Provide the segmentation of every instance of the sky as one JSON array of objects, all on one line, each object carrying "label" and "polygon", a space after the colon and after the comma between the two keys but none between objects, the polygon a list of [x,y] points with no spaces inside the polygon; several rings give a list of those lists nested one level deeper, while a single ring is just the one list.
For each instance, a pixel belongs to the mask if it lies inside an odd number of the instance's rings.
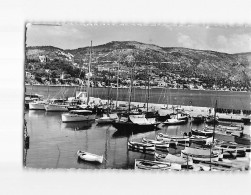
[{"label": "sky", "polygon": [[27,24],[26,41],[27,46],[54,46],[63,49],[74,49],[89,46],[92,39],[92,41],[94,46],[104,44],[113,41],[136,41],[150,44],[154,44],[163,47],[183,47],[204,50],[210,50],[228,53],[232,53],[251,52],[251,26],[229,26],[219,25],[215,26],[211,25],[183,25],[165,24],[157,25],[151,24],[145,25],[121,24],[111,25],[97,24],[93,25],[87,24],[69,24],[49,25]]}]

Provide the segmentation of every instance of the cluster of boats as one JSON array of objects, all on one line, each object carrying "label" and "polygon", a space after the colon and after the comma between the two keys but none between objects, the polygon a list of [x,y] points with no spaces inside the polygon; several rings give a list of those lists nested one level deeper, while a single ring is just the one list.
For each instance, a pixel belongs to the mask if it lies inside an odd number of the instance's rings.
[{"label": "cluster of boats", "polygon": [[[141,152],[154,155],[154,160],[152,161],[140,159],[135,159],[135,169],[152,170],[197,170],[206,171],[211,170],[215,171],[222,170],[222,171],[247,170],[249,169],[250,157],[249,159],[250,151],[250,143],[247,145],[241,144],[243,145],[238,144],[235,142],[230,142],[217,139],[214,139],[208,135],[204,136],[194,135],[192,130],[191,135],[175,136],[171,136],[167,134],[160,133],[157,135],[155,140],[151,140],[144,137],[141,142],[136,142],[128,141],[128,150],[134,151]],[[178,145],[180,149],[180,154],[174,155],[170,153],[170,148],[177,148]]]},{"label": "cluster of boats", "polygon": [[[68,100],[58,99],[43,100],[39,95],[27,98],[26,104],[30,110],[44,110],[48,112],[62,112],[61,117],[62,122],[96,121],[97,124],[111,124],[118,132],[129,133],[127,134],[151,131],[156,131],[162,125],[179,125],[191,122],[205,122],[208,124],[202,129],[196,129],[190,128],[189,133],[179,136],[172,136],[162,133],[158,133],[155,139],[149,139],[145,137],[140,141],[129,140],[127,143],[128,150],[135,152],[147,153],[153,155],[154,161],[147,160],[135,159],[135,169],[156,170],[156,169],[165,170],[181,170],[185,169],[200,170],[244,170],[250,168],[245,164],[240,164],[227,161],[229,159],[234,159],[246,157],[246,153],[250,153],[250,135],[243,134],[243,125],[228,123],[220,123],[218,118],[208,115],[208,117],[191,116],[183,110],[179,108],[168,109],[162,108],[156,111],[149,111],[148,108],[142,108],[131,105],[120,105],[115,108],[112,103],[103,104],[99,98],[91,98],[87,97],[85,92],[80,92],[75,98],[68,98]],[[105,157],[79,150],[77,154],[80,159],[91,162],[102,163]],[[170,148],[176,148],[181,147],[180,154],[176,155],[170,153]],[[101,114],[103,117],[96,117]]]}]

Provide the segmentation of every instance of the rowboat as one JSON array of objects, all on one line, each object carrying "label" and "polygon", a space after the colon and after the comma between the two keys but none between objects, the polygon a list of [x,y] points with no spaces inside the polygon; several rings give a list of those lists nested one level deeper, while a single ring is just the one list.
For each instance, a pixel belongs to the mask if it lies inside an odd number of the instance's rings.
[{"label": "rowboat", "polygon": [[85,161],[94,162],[102,163],[103,161],[103,155],[101,156],[90,153],[84,151],[78,150],[77,154],[79,157],[81,159]]},{"label": "rowboat", "polygon": [[155,159],[158,161],[164,162],[175,163],[182,165],[185,165],[192,166],[193,164],[192,158],[188,157],[187,159],[180,156],[176,156],[169,153],[167,154],[159,154],[155,152]]},{"label": "rowboat", "polygon": [[154,144],[142,143],[140,142],[128,141],[128,149],[139,151],[147,152],[147,151],[152,152],[156,151],[154,150],[156,149]]},{"label": "rowboat", "polygon": [[177,171],[181,170],[181,165],[174,163],[167,163],[155,161],[143,160],[135,159],[135,165],[134,169],[149,170],[175,170]]}]

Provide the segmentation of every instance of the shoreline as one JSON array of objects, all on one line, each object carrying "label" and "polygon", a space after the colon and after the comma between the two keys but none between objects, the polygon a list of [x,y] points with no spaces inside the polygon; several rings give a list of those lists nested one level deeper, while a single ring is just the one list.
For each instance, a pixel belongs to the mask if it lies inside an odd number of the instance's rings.
[{"label": "shoreline", "polygon": [[[219,90],[203,89],[188,89],[174,88],[158,87],[149,87],[149,89],[162,89],[173,90],[190,91],[203,91],[214,92],[218,92],[239,93],[239,92],[244,93],[251,93],[251,91],[237,91]],[[47,87],[75,87],[84,88],[87,86],[71,85],[48,85],[36,84],[32,85],[28,84],[25,84],[25,88],[27,86],[36,86]],[[145,87],[143,86],[135,86],[132,88],[139,89],[145,89]],[[118,89],[125,89],[129,89],[129,87],[118,87]],[[92,87],[95,88],[110,88],[108,87]],[[113,89],[117,89],[116,87],[110,87]],[[90,89],[91,90],[92,86]]]}]

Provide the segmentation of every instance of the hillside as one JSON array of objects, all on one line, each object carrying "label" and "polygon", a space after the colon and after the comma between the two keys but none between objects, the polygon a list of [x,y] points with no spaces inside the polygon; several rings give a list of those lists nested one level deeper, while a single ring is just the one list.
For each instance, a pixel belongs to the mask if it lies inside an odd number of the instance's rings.
[{"label": "hillside", "polygon": [[[246,53],[230,54],[213,51],[188,49],[189,48],[169,47],[161,47],[154,45],[141,43],[134,41],[125,41],[121,42],[113,41],[105,44],[92,47],[92,56],[93,66],[104,63],[117,61],[126,64],[127,56],[133,55],[138,66],[151,63],[151,65],[162,71],[166,71],[178,73],[182,76],[194,77],[199,76],[207,77],[210,79],[220,79],[224,78],[234,82],[250,83],[251,77],[251,53]],[[73,64],[77,64],[81,66],[89,61],[89,57],[90,47],[86,47],[70,50],[62,50],[62,49],[50,46],[43,46],[39,47],[27,47],[26,53],[27,55],[27,59],[31,59],[38,58],[38,56],[43,55],[47,56],[51,60],[56,59],[65,60]]]}]

